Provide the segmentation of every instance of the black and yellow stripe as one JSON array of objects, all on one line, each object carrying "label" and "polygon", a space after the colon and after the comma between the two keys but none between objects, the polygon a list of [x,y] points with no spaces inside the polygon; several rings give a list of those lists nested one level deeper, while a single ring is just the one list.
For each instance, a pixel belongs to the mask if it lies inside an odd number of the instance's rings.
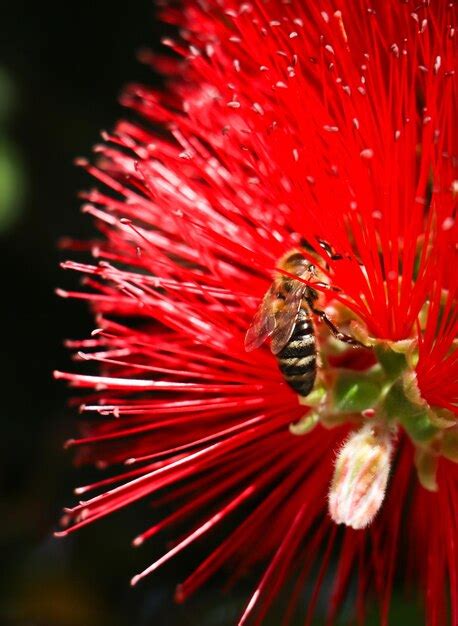
[{"label": "black and yellow stripe", "polygon": [[305,308],[301,308],[299,311],[292,336],[286,345],[277,356],[280,369],[286,381],[295,392],[302,396],[307,396],[311,391],[315,382],[317,366],[316,365],[316,343],[313,325],[309,315]]}]

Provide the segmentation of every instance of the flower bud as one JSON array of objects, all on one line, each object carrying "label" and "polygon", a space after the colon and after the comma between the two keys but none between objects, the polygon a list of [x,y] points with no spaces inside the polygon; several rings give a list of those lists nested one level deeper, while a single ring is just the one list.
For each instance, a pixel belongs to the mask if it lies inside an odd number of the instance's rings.
[{"label": "flower bud", "polygon": [[369,525],[380,508],[383,501],[389,474],[391,456],[393,448],[392,435],[389,429],[377,423],[367,423],[359,430],[351,434],[338,454],[329,494],[329,512],[333,520],[337,523],[342,523],[355,529],[360,529]]}]

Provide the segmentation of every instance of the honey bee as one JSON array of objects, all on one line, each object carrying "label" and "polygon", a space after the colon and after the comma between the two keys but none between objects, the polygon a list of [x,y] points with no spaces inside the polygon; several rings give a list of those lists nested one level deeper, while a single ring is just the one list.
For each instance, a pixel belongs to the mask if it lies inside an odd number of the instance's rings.
[{"label": "honey bee", "polygon": [[[317,373],[317,348],[315,332],[310,312],[322,319],[337,338],[353,346],[362,345],[356,340],[338,330],[324,312],[315,306],[319,296],[318,292],[310,286],[285,274],[278,272],[263,299],[245,336],[245,350],[250,351],[260,347],[270,336],[272,353],[276,355],[280,369],[287,383],[298,395],[305,397],[312,391]],[[289,274],[308,281],[318,278],[317,268],[305,258],[299,250],[292,250],[279,260],[278,267]],[[320,242],[320,246],[327,252],[329,257],[334,259],[343,258],[339,255],[332,255],[327,244]],[[315,284],[338,291],[338,289],[315,280]]]}]

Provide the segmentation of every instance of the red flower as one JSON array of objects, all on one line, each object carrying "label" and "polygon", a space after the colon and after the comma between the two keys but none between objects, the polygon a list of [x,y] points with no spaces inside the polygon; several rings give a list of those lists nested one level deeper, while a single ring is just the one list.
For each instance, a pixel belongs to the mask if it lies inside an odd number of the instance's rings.
[{"label": "red flower", "polygon": [[[330,625],[336,617],[356,570],[358,574],[356,609],[362,622],[367,598],[378,596],[382,624],[387,624],[394,575],[404,575],[423,591],[429,626],[445,625],[450,602],[450,624],[458,624],[458,454],[457,251],[456,13],[454,3],[387,0],[341,0],[337,10],[331,1],[246,3],[207,1],[164,10],[164,18],[180,27],[180,41],[165,41],[180,57],[145,57],[172,79],[164,94],[136,84],[125,92],[124,103],[142,115],[146,123],[121,122],[98,149],[98,165],[84,165],[106,188],[85,193],[85,211],[93,216],[101,237],[87,246],[98,263],[67,262],[63,266],[84,273],[87,292],[60,294],[87,299],[96,313],[98,328],[89,339],[70,343],[82,359],[100,362],[99,375],[56,373],[75,387],[86,389],[84,437],[70,442],[80,462],[129,466],[102,482],[77,489],[78,495],[100,491],[66,513],[63,535],[144,497],[174,501],[175,512],[157,522],[134,541],[137,546],[164,528],[202,519],[172,549],[133,579],[134,583],[229,518],[235,520],[242,504],[250,510],[215,551],[204,554],[202,562],[178,588],[177,597],[181,602],[226,563],[237,573],[263,561],[267,567],[238,624],[260,623],[287,579],[296,581],[286,599],[285,622],[293,614],[307,580],[316,579],[307,600],[307,624],[311,621],[325,574],[333,561],[333,590],[328,600]],[[321,364],[313,393],[300,398],[286,383],[268,346],[250,353],[244,350],[244,335],[274,276],[280,289],[322,294],[316,303],[342,331],[367,347],[348,348],[314,315]],[[301,254],[308,270],[300,274],[289,271],[285,258],[292,249]],[[276,325],[284,296],[277,294]],[[302,304],[309,315],[313,304],[306,298]]]}]

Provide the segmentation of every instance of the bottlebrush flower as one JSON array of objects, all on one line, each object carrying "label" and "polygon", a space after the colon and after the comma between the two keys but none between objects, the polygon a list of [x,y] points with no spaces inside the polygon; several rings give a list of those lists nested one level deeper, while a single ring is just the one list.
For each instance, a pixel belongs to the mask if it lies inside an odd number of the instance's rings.
[{"label": "bottlebrush flower", "polygon": [[[69,342],[81,359],[99,363],[99,374],[56,372],[56,376],[87,393],[82,407],[84,436],[67,444],[77,450],[77,460],[115,468],[107,479],[75,490],[87,499],[65,513],[63,535],[143,498],[173,502],[174,512],[158,520],[133,542],[137,546],[167,527],[177,527],[178,543],[132,579],[134,584],[196,541],[202,546],[203,561],[178,588],[177,599],[182,601],[225,565],[237,574],[262,561],[266,568],[238,623],[260,624],[277,596],[285,601],[285,623],[305,601],[310,625],[325,575],[332,576],[328,623],[333,624],[356,576],[356,614],[363,623],[366,603],[378,597],[382,625],[387,625],[394,577],[404,577],[422,590],[428,625],[458,624],[458,480],[457,225],[456,221],[457,167],[456,3],[377,0],[235,2],[208,0],[167,7],[162,16],[180,28],[180,39],[164,41],[176,54],[144,57],[171,79],[164,93],[137,84],[128,88],[123,99],[144,121],[120,123],[97,149],[97,165],[81,162],[101,185],[85,194],[84,211],[92,216],[101,236],[89,244],[66,244],[92,253],[94,262],[67,261],[63,266],[83,273],[85,290],[60,294],[89,300],[99,326],[89,339]],[[337,328],[367,346],[359,349],[347,346],[313,313],[320,363],[313,393],[300,398],[286,383],[266,342],[259,350],[245,352],[244,336],[274,278],[282,285],[311,285],[319,296],[316,307],[325,311]],[[280,261],[293,249],[317,268],[303,276],[289,274]],[[219,525],[232,529],[225,540],[208,554],[203,540]]]}]

